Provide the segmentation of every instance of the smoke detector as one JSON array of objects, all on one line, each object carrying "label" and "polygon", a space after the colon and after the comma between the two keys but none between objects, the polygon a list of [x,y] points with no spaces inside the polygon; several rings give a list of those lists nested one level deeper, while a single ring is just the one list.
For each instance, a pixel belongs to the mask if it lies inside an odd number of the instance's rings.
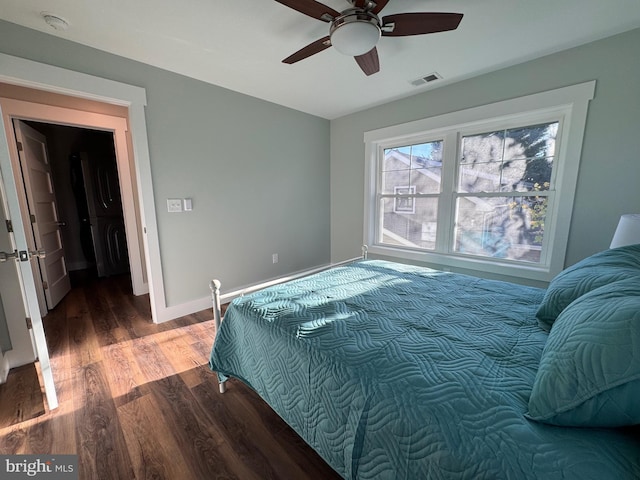
[{"label": "smoke detector", "polygon": [[64,31],[68,29],[69,25],[68,21],[62,17],[58,15],[48,12],[41,12],[41,15],[46,23],[51,27],[56,30]]}]

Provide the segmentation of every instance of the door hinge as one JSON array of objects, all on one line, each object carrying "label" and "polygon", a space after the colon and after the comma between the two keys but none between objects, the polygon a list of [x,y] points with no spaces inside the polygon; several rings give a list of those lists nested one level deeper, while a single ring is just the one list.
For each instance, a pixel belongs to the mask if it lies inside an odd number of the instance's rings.
[{"label": "door hinge", "polygon": [[28,329],[32,329],[32,322],[30,317],[26,317],[26,324]]},{"label": "door hinge", "polygon": [[23,146],[21,142],[17,142],[17,147],[18,151],[23,151]]},{"label": "door hinge", "polygon": [[6,220],[6,226],[8,233],[12,233],[14,232],[11,220]]},{"label": "door hinge", "polygon": [[30,214],[30,220],[32,224],[36,223],[36,218],[34,214]]},{"label": "door hinge", "polygon": [[43,281],[43,287],[46,291],[49,288],[48,283],[47,281]]}]

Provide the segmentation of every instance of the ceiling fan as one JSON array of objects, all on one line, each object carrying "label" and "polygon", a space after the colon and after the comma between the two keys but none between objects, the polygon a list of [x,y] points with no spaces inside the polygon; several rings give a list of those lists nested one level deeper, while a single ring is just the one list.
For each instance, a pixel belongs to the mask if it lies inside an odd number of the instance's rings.
[{"label": "ceiling fan", "polygon": [[398,37],[433,33],[454,30],[458,27],[463,15],[456,13],[403,13],[386,16],[381,18],[377,15],[387,4],[389,0],[348,0],[354,7],[339,12],[314,0],[275,0],[278,2],[306,15],[331,24],[329,35],[306,46],[283,60],[283,63],[292,64],[322,51],[332,46],[345,55],[353,56],[364,73],[368,76],[378,72],[380,68],[376,44],[381,36]]}]

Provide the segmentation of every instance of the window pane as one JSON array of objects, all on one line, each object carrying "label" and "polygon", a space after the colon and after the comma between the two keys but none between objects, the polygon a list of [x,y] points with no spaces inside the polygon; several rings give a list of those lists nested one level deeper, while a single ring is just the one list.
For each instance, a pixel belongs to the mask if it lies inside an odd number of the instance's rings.
[{"label": "window pane", "polygon": [[496,131],[470,136],[466,136],[462,138],[462,153],[461,164],[472,164],[487,163],[496,161],[501,162],[504,151],[504,131]]},{"label": "window pane", "polygon": [[404,148],[386,149],[385,148],[382,168],[382,172],[390,172],[402,170],[409,170],[411,167],[411,158],[409,146]]},{"label": "window pane", "polygon": [[442,163],[442,141],[435,141],[426,143],[404,146],[385,150],[382,168],[382,176],[383,182],[381,192],[386,194],[393,193],[396,188],[403,186],[407,187],[411,186],[415,187],[417,193],[429,194],[440,193]]},{"label": "window pane", "polygon": [[465,196],[457,199],[454,250],[459,253],[538,263],[540,259],[547,207],[547,197],[530,196],[512,197],[479,197]]},{"label": "window pane", "polygon": [[383,211],[381,230],[381,242],[390,245],[400,245],[408,247],[433,250],[435,247],[438,198],[423,198],[408,196],[388,198],[381,199],[381,207]]},{"label": "window pane", "polygon": [[458,192],[463,193],[496,192],[503,191],[516,191],[523,192],[549,190],[553,159],[543,158],[539,159],[516,160],[510,161],[501,167],[495,163],[477,164],[472,166],[468,165],[460,165]]},{"label": "window pane", "polygon": [[411,185],[415,187],[417,193],[428,194],[440,193],[441,185],[441,172],[442,170],[441,165],[422,168],[416,168],[411,170]]},{"label": "window pane", "polygon": [[500,191],[501,178],[500,163],[494,162],[490,163],[461,164],[459,167],[459,179],[458,192],[463,193],[492,192]]},{"label": "window pane", "polygon": [[458,192],[479,192],[520,191],[545,190],[549,189],[555,152],[555,142],[558,126],[556,122],[462,137],[461,155],[458,171]]},{"label": "window pane", "polygon": [[555,154],[555,143],[558,127],[558,122],[530,126],[507,130],[505,135],[508,148],[505,151],[505,159],[547,157],[553,157]]},{"label": "window pane", "polygon": [[393,194],[396,193],[397,188],[405,187],[409,187],[411,182],[411,172],[408,168],[407,170],[401,170],[384,172],[382,175],[382,193],[389,194],[389,193]]}]

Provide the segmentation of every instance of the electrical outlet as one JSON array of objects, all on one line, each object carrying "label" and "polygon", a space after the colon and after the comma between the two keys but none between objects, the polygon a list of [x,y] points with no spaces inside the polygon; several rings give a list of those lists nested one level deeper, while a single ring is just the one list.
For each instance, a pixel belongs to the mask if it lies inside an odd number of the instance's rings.
[{"label": "electrical outlet", "polygon": [[169,198],[168,200],[167,198],[167,211],[173,213],[182,212],[183,210],[183,204],[182,199]]},{"label": "electrical outlet", "polygon": [[276,253],[272,254],[272,263],[274,264],[278,263],[279,260],[278,255],[279,254]]}]

